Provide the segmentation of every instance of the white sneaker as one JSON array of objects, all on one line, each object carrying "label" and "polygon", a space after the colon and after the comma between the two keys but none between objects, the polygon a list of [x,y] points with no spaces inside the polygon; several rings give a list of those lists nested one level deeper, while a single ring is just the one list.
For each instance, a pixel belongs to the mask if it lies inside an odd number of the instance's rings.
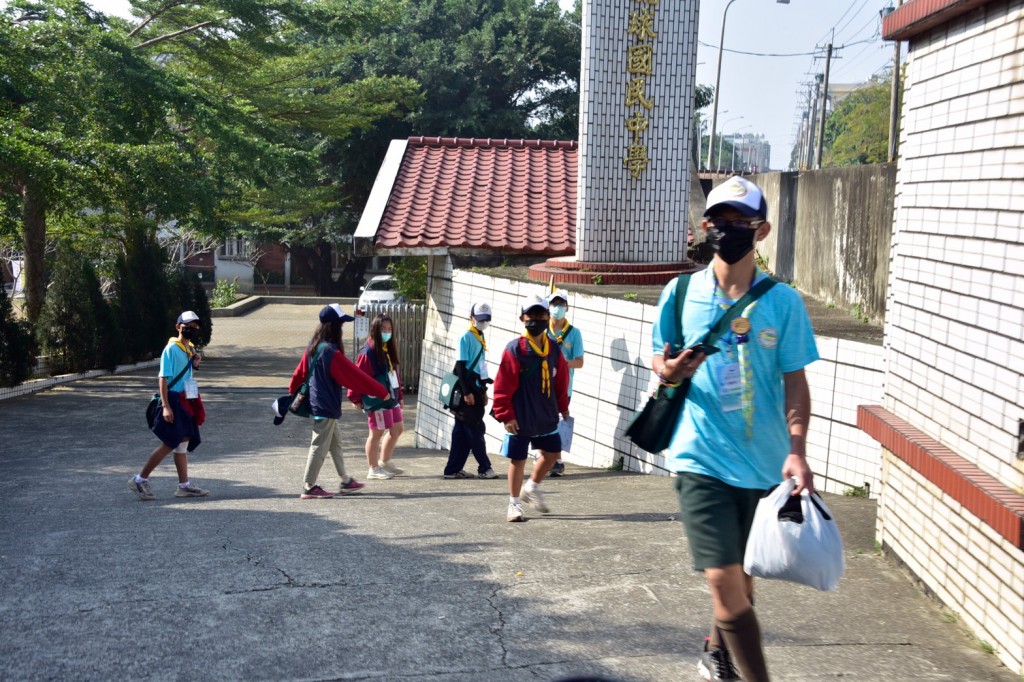
[{"label": "white sneaker", "polygon": [[482,472],[478,473],[478,478],[483,479],[495,479],[499,478],[499,474],[490,468]]},{"label": "white sneaker", "polygon": [[405,470],[398,467],[390,460],[386,461],[382,461],[379,466],[386,471],[396,476],[404,474]]},{"label": "white sneaker", "polygon": [[524,487],[520,495],[520,499],[534,508],[538,511],[545,514],[550,512],[550,509],[546,503],[539,489],[528,490]]},{"label": "white sneaker", "polygon": [[396,475],[382,468],[381,466],[368,469],[367,479],[374,480],[387,480],[392,478]]},{"label": "white sneaker", "polygon": [[525,521],[525,515],[522,506],[518,503],[509,503],[507,511],[507,522],[520,522]]}]

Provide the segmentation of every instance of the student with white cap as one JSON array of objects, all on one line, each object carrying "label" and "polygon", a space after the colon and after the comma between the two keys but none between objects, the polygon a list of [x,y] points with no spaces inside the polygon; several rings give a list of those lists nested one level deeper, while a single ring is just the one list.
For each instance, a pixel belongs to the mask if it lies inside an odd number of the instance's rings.
[{"label": "student with white cap", "polygon": [[[582,368],[584,363],[584,348],[582,334],[578,327],[570,324],[567,318],[569,307],[569,294],[563,289],[559,289],[552,292],[548,297],[551,320],[548,332],[550,338],[556,342],[561,350],[569,369],[569,385],[568,392],[571,400],[575,369]],[[551,469],[550,476],[559,477],[563,475],[565,467],[560,457]]]},{"label": "student with white cap", "polygon": [[[774,282],[756,266],[754,247],[770,233],[766,202],[760,188],[748,180],[734,176],[709,192],[703,224],[715,256],[704,271],[670,282],[661,293],[652,333],[653,347],[652,369],[662,385],[676,386],[689,377],[692,382],[683,412],[666,452],[667,468],[678,475],[673,479],[695,569],[704,572],[715,616],[697,668],[705,680],[768,680],[759,623],[753,608],[753,579],[743,571],[744,552],[758,500],[768,489],[792,476],[798,482],[794,494],[815,489],[805,450],[811,402],[804,367],[818,358],[813,331],[800,295],[788,285]],[[715,327],[714,344],[704,343]],[[676,306],[681,294],[686,306]]]},{"label": "student with white cap", "polygon": [[[569,417],[568,368],[562,352],[547,334],[550,318],[548,301],[542,296],[529,296],[522,302],[520,319],[526,329],[522,336],[508,343],[503,352],[495,382],[492,415],[503,424],[507,433],[507,455],[510,459],[509,474],[510,499],[506,518],[510,523],[526,520],[521,502],[526,502],[542,513],[547,513],[549,509],[540,491],[541,483],[561,454],[561,439],[558,431],[559,417]],[[533,468],[530,479],[523,484],[525,462],[531,446],[541,451],[541,457]]]},{"label": "student with white cap", "polygon": [[205,412],[192,371],[200,366],[202,357],[193,343],[200,335],[200,319],[194,311],[184,311],[178,317],[175,325],[178,335],[170,338],[161,356],[158,385],[162,409],[155,413],[150,428],[162,442],[151,453],[141,471],[129,480],[128,487],[141,501],[155,500],[148,478],[164,458],[173,451],[178,480],[175,497],[204,497],[210,493],[192,483],[188,474],[188,454],[200,444],[199,426],[205,421]]},{"label": "student with white cap", "polygon": [[463,396],[463,404],[453,411],[455,420],[449,457],[443,472],[443,479],[462,479],[473,478],[472,474],[464,470],[470,451],[474,455],[478,468],[477,478],[494,479],[499,477],[493,469],[486,451],[485,437],[486,427],[484,421],[488,399],[486,386],[492,382],[488,377],[486,358],[486,341],[484,335],[492,316],[492,309],[489,303],[477,302],[471,308],[469,319],[469,329],[460,337],[458,358],[454,371],[459,380],[459,387]]}]

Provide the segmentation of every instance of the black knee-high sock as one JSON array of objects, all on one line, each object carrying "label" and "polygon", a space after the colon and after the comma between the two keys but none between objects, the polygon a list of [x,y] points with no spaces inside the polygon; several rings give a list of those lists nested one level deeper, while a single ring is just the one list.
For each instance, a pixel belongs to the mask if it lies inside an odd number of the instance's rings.
[{"label": "black knee-high sock", "polygon": [[716,620],[715,624],[734,663],[745,681],[750,682],[768,682],[769,678],[762,645],[761,632],[754,610],[751,608],[733,620]]}]

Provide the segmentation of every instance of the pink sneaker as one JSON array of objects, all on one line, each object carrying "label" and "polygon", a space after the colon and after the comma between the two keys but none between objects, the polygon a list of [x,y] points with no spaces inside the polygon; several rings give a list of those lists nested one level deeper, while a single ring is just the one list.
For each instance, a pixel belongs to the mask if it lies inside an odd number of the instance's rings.
[{"label": "pink sneaker", "polygon": [[339,493],[353,493],[358,491],[365,487],[365,484],[358,481],[352,478],[346,483],[340,484]]},{"label": "pink sneaker", "polygon": [[329,499],[333,497],[333,493],[326,491],[320,485],[316,485],[300,494],[300,499],[308,500],[309,499]]}]

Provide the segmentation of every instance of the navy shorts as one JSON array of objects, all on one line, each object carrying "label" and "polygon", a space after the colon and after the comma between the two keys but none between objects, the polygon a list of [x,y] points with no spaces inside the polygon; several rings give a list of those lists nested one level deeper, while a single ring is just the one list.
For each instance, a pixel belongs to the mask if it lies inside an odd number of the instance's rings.
[{"label": "navy shorts", "polygon": [[528,452],[531,446],[536,450],[561,454],[561,436],[557,433],[540,436],[535,436],[511,435],[509,439],[507,456],[512,460],[527,460]]}]

